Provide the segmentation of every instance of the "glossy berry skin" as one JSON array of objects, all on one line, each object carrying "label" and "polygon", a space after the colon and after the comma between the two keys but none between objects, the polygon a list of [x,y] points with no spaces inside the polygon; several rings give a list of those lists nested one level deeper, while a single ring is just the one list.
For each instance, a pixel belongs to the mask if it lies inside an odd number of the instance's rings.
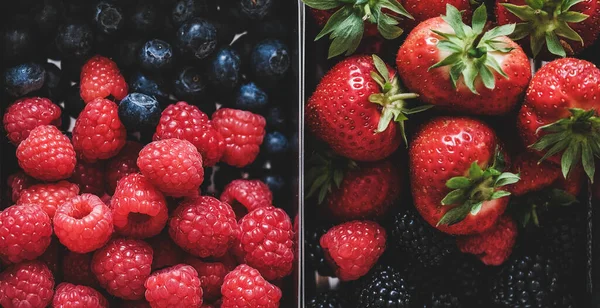
[{"label": "glossy berry skin", "polygon": [[200,60],[207,58],[217,47],[217,31],[214,24],[207,20],[200,18],[192,18],[181,25],[176,34],[175,41],[181,53],[191,59]]},{"label": "glossy berry skin", "polygon": [[153,39],[148,41],[141,47],[139,55],[139,62],[141,67],[147,70],[156,72],[163,71],[171,67],[174,60],[173,57],[173,50],[170,44],[162,40],[157,39]]},{"label": "glossy berry skin", "polygon": [[100,308],[108,308],[109,304],[105,297],[99,292],[88,286],[76,285],[69,283],[62,283],[57,286],[52,303],[52,308],[85,308],[89,307]]},{"label": "glossy berry skin", "polygon": [[143,147],[140,143],[133,141],[127,141],[126,144],[120,152],[114,157],[106,161],[105,171],[106,185],[107,192],[112,195],[113,194],[119,180],[128,174],[140,172],[136,164],[139,153]]},{"label": "glossy berry skin", "polygon": [[54,126],[50,125],[39,126],[32,130],[27,138],[19,144],[16,155],[18,160],[19,166],[29,175],[37,179],[45,181],[56,181],[70,177],[75,167],[76,161],[75,152],[69,139],[64,135]]},{"label": "glossy berry skin", "polygon": [[226,185],[221,194],[220,199],[221,201],[231,205],[239,220],[249,212],[262,207],[269,207],[273,205],[273,196],[271,191],[265,183],[259,180],[253,180],[237,179]]},{"label": "glossy berry skin", "polygon": [[42,208],[36,205],[15,205],[3,210],[0,214],[0,256],[2,259],[12,263],[16,263],[28,260],[33,260],[42,255],[50,244],[52,232],[51,221],[48,215],[44,212]]},{"label": "glossy berry skin", "polygon": [[18,308],[22,307],[41,308],[45,308],[51,303],[54,292],[54,278],[51,272],[43,262],[39,261],[30,261],[17,264],[10,267],[0,274],[0,306],[8,308]]},{"label": "glossy berry skin", "polygon": [[152,75],[144,73],[145,72],[135,71],[128,79],[130,92],[135,92],[144,94],[155,98],[160,102],[165,102],[169,100],[168,86],[165,81],[161,76],[157,75]]},{"label": "glossy berry skin", "polygon": [[108,1],[101,1],[93,6],[93,22],[99,32],[109,35],[118,33],[124,28],[125,22],[125,17],[121,8],[117,5]]},{"label": "glossy berry skin", "polygon": [[143,298],[145,290],[144,283],[151,273],[151,267],[153,255],[153,249],[145,242],[140,240],[126,239],[113,239],[106,246],[95,252],[92,261],[92,270],[99,282],[101,286],[114,296],[128,300],[135,300]]},{"label": "glossy berry skin", "polygon": [[356,291],[358,296],[357,303],[357,307],[375,307],[382,304],[383,305],[394,307],[414,307],[415,301],[411,292],[411,287],[405,279],[400,271],[391,266],[378,265],[374,270],[361,280],[360,284]]},{"label": "glossy berry skin", "polygon": [[238,84],[240,77],[241,64],[240,57],[236,51],[233,48],[227,47],[216,51],[210,60],[208,68],[208,77],[213,86],[225,90],[233,90]]},{"label": "glossy berry skin", "polygon": [[516,241],[518,232],[516,223],[510,216],[504,215],[498,219],[496,225],[484,232],[479,234],[457,237],[457,245],[461,252],[475,254],[485,265],[501,265],[507,260],[512,252],[513,247]]},{"label": "glossy berry skin", "polygon": [[36,184],[22,190],[18,199],[15,205],[36,205],[43,209],[52,221],[57,208],[67,201],[79,194],[79,187],[75,184],[65,181],[61,181],[56,183],[50,183]]},{"label": "glossy berry skin", "polygon": [[29,62],[17,65],[6,69],[3,75],[5,89],[8,94],[14,97],[21,97],[40,89],[43,87],[45,81],[46,73],[44,67],[36,63]]},{"label": "glossy berry skin", "polygon": [[254,112],[260,111],[266,107],[268,103],[268,96],[266,92],[259,87],[253,82],[249,82],[240,86],[236,91],[235,97],[234,107],[238,109],[246,110]]},{"label": "glossy berry skin", "polygon": [[194,146],[194,145],[187,141],[173,138],[163,140],[155,141],[145,146],[140,152],[137,161],[137,165],[142,173],[149,181],[166,195],[175,197],[190,196],[196,196],[199,192],[199,188],[203,181],[204,172],[202,165],[202,158]]},{"label": "glossy berry skin", "polygon": [[251,73],[259,84],[271,89],[277,84],[279,80],[283,78],[287,72],[291,64],[289,49],[283,42],[273,39],[267,39],[257,44],[254,48],[251,55],[250,62]]},{"label": "glossy berry skin", "polygon": [[199,279],[200,279],[203,292],[203,297],[205,302],[213,302],[221,297],[221,287],[223,284],[224,277],[229,273],[229,269],[221,262],[205,262],[197,258],[189,256],[185,259],[183,263],[188,264],[193,267],[197,271]]},{"label": "glossy berry skin", "polygon": [[259,271],[247,265],[243,264],[238,266],[232,271],[225,276],[221,292],[223,294],[221,308],[240,308],[245,307],[268,308],[275,308],[279,307],[279,302],[282,296],[281,290],[276,286],[271,284],[262,277]]},{"label": "glossy berry skin", "polygon": [[179,307],[177,308],[198,307],[202,305],[203,301],[202,297],[203,293],[200,280],[196,271],[193,267],[185,264],[180,264],[175,266],[160,270],[152,274],[146,281],[144,285],[146,289],[145,294],[146,300],[150,303],[151,307],[162,308]]},{"label": "glossy berry skin", "polygon": [[243,167],[253,162],[258,155],[265,133],[264,129],[266,124],[265,120],[262,116],[246,111],[226,108],[222,108],[214,112],[212,116],[213,125],[223,137],[225,142],[225,150],[222,159],[222,161],[232,166],[239,167]]},{"label": "glossy berry skin", "polygon": [[320,238],[320,243],[330,264],[335,270],[336,275],[340,280],[345,281],[355,280],[365,275],[375,264],[386,248],[386,231],[378,224],[371,221],[360,221],[356,220],[338,225],[330,229]]},{"label": "glossy berry skin", "polygon": [[93,162],[99,159],[107,159],[116,155],[122,148],[125,144],[126,138],[126,130],[118,116],[118,106],[113,102],[107,99],[97,99],[88,103],[77,119],[73,131],[73,146],[78,154],[86,161]]},{"label": "glossy berry skin", "polygon": [[206,96],[208,85],[207,79],[200,70],[192,66],[185,66],[176,71],[173,83],[174,94],[179,100],[186,101],[196,104],[200,103],[201,99]]},{"label": "glossy berry skin", "polygon": [[310,298],[307,303],[307,308],[342,308],[347,307],[350,305],[340,291],[324,291]]},{"label": "glossy berry skin", "polygon": [[60,25],[56,33],[55,44],[57,49],[62,59],[71,59],[69,58],[82,59],[90,55],[93,47],[94,37],[93,31],[89,25],[85,23],[75,22]]},{"label": "glossy berry skin", "polygon": [[28,137],[31,130],[40,125],[49,125],[60,126],[61,122],[61,110],[59,106],[52,103],[49,99],[40,97],[32,97],[30,98],[23,98],[16,101],[6,109],[3,119],[4,129],[7,134],[8,138],[13,144],[17,145]]},{"label": "glossy berry skin", "polygon": [[244,0],[239,0],[235,2],[236,6],[237,13],[246,18],[250,20],[261,20],[265,18],[271,11],[275,3],[271,0],[262,0],[258,1]]},{"label": "glossy berry skin", "polygon": [[401,28],[405,30],[405,32],[411,30],[420,23],[426,20],[444,15],[446,12],[446,5],[449,4],[457,8],[462,13],[463,21],[468,24],[470,24],[472,13],[471,3],[466,0],[452,0],[441,2],[436,2],[413,0],[403,0],[399,1],[402,5],[411,15],[415,19],[402,18],[401,23]]},{"label": "glossy berry skin", "polygon": [[59,206],[54,217],[54,231],[61,243],[71,251],[79,253],[86,253],[91,252],[101,247],[108,242],[113,232],[113,216],[111,211],[107,205],[97,196],[90,194],[82,194]]},{"label": "glossy berry skin", "polygon": [[156,126],[160,117],[161,111],[159,103],[155,98],[141,93],[129,93],[119,104],[118,112],[119,114],[119,118],[125,127],[130,131],[146,131],[153,130]]},{"label": "glossy berry skin", "polygon": [[270,132],[265,135],[264,145],[267,153],[268,154],[276,157],[280,155],[286,154],[289,148],[289,144],[288,140],[285,135],[277,131],[273,131],[275,132]]},{"label": "glossy berry skin", "polygon": [[167,203],[162,193],[157,189],[141,174],[134,173],[126,176],[119,180],[118,184],[112,197],[110,206],[113,214],[113,219],[116,232],[126,237],[142,239],[158,235],[167,223],[168,215]]},{"label": "glossy berry skin", "polygon": [[105,57],[97,55],[88,60],[81,69],[80,90],[81,97],[87,104],[98,98],[106,98],[110,96],[117,100],[120,100],[124,98],[128,91],[128,86],[125,80],[115,62]]},{"label": "glossy berry skin", "polygon": [[69,181],[70,181],[78,185],[81,193],[90,193],[98,196],[102,196],[105,191],[105,180],[104,173],[105,169],[104,162],[100,161],[93,163],[87,163],[82,161],[78,161],[74,171]]}]

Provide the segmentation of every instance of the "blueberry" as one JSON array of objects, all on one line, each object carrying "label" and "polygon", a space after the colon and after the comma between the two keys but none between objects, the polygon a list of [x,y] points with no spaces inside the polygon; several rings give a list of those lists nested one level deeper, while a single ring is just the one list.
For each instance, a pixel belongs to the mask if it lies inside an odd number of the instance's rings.
[{"label": "blueberry", "polygon": [[64,77],[62,71],[55,64],[51,63],[44,63],[43,65],[45,69],[45,81],[44,85],[41,90],[42,96],[46,97],[53,101],[57,103],[62,101],[68,89],[70,84],[68,79]]},{"label": "blueberry", "polygon": [[285,180],[283,176],[275,174],[269,174],[262,177],[262,180],[276,196],[280,195],[283,190],[285,186]]},{"label": "blueberry", "polygon": [[149,34],[153,31],[158,29],[163,26],[164,16],[159,6],[154,1],[146,0],[138,0],[131,9],[127,19],[129,28],[135,33],[142,34]]},{"label": "blueberry", "polygon": [[67,59],[76,58],[80,59],[88,57],[91,53],[94,41],[94,35],[90,26],[84,23],[75,22],[59,26],[55,39],[55,43],[60,55],[62,59]]},{"label": "blueberry", "polygon": [[225,89],[229,90],[235,88],[239,82],[241,66],[239,54],[231,47],[227,47],[221,49],[214,54],[211,59],[209,64],[208,73],[209,79],[211,83],[220,89]]},{"label": "blueberry", "polygon": [[281,130],[285,128],[287,122],[284,110],[280,107],[278,106],[274,106],[272,107],[271,107],[267,110],[265,115],[267,127],[269,129],[277,130]]},{"label": "blueberry", "polygon": [[268,97],[266,93],[254,83],[250,82],[242,85],[237,89],[234,108],[246,110],[255,112],[260,110],[264,108],[268,103]]},{"label": "blueberry", "polygon": [[140,93],[129,93],[119,104],[118,112],[119,118],[127,129],[131,131],[153,131],[158,123],[161,113],[159,102],[153,97]]},{"label": "blueberry", "polygon": [[207,83],[205,78],[200,70],[191,66],[181,67],[176,73],[174,80],[174,93],[177,98],[191,103],[198,103],[206,96],[207,88]]},{"label": "blueberry", "polygon": [[65,11],[63,2],[60,0],[44,0],[42,5],[35,15],[35,21],[40,32],[45,37],[49,36],[57,30],[58,26],[62,21],[64,17]]},{"label": "blueberry", "polygon": [[275,39],[267,39],[257,44],[252,51],[250,63],[251,70],[258,83],[266,87],[272,88],[276,85],[277,81],[283,78],[290,66],[290,57],[288,49],[286,45],[280,41]]},{"label": "blueberry", "polygon": [[181,25],[176,34],[176,44],[181,52],[191,58],[199,60],[207,58],[217,47],[217,31],[213,23],[201,18],[192,18]]},{"label": "blueberry", "polygon": [[4,82],[5,88],[8,94],[15,97],[20,97],[37,90],[41,89],[45,81],[45,70],[42,65],[30,62],[11,67],[5,70],[4,75]]},{"label": "blueberry", "polygon": [[140,51],[139,56],[140,66],[145,69],[151,71],[155,72],[164,70],[170,68],[173,62],[173,51],[170,44],[162,40],[157,39],[153,39],[146,42],[142,47]]},{"label": "blueberry", "polygon": [[270,132],[265,135],[265,139],[263,143],[267,153],[273,155],[273,156],[278,155],[285,154],[289,147],[289,143],[286,137],[281,132],[273,131],[275,132]]},{"label": "blueberry", "polygon": [[173,5],[171,16],[171,20],[173,24],[177,27],[181,26],[185,22],[194,17],[208,17],[216,11],[209,3],[207,0],[177,0]]},{"label": "blueberry", "polygon": [[124,16],[121,8],[115,4],[107,1],[101,1],[94,5],[94,11],[93,20],[96,27],[101,33],[108,34],[113,34],[117,32],[122,29],[125,23]]},{"label": "blueberry", "polygon": [[152,96],[159,100],[160,102],[164,102],[168,101],[169,95],[167,86],[163,79],[158,75],[153,76],[147,75],[141,72],[134,72],[128,79],[129,88],[130,92],[135,92],[142,93],[147,95]]},{"label": "blueberry", "polygon": [[73,118],[77,118],[86,105],[84,101],[81,98],[79,85],[74,83],[67,91],[64,102],[65,108],[65,112]]},{"label": "blueberry", "polygon": [[274,2],[273,0],[237,0],[234,10],[241,16],[247,18],[251,20],[261,20],[267,16],[271,12]]},{"label": "blueberry", "polygon": [[37,39],[32,28],[26,25],[19,24],[10,25],[3,29],[2,34],[2,52],[3,50],[2,62],[7,63],[18,63],[24,61],[31,60],[34,56],[34,52],[36,52],[37,44]]},{"label": "blueberry", "polygon": [[129,67],[135,64],[137,64],[139,51],[140,51],[145,41],[139,38],[134,37],[132,38],[126,38],[119,41],[117,48],[117,53],[115,57],[115,60],[119,67]]}]

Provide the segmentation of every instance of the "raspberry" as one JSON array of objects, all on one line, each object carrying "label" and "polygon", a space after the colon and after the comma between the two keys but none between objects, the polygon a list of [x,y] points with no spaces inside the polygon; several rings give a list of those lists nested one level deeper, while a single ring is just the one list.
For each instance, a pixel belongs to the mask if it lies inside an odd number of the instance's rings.
[{"label": "raspberry", "polygon": [[80,253],[85,253],[93,251],[103,246],[109,240],[113,230],[113,218],[110,209],[97,196],[90,194],[82,194],[66,202],[57,209],[54,219],[54,231],[62,244],[72,251]]},{"label": "raspberry", "polygon": [[263,277],[269,280],[275,280],[286,276],[291,273],[294,261],[292,224],[288,215],[281,209],[273,207],[264,207],[252,211],[245,216],[240,221],[241,236],[239,237],[245,260],[247,264],[259,270]]},{"label": "raspberry", "polygon": [[186,251],[196,256],[204,257],[213,256],[223,256],[232,245],[238,236],[239,232],[239,228],[235,218],[235,214],[229,205],[209,196],[202,196],[182,201],[173,213],[169,223],[169,233],[174,242]]},{"label": "raspberry", "polygon": [[128,90],[128,86],[124,78],[121,74],[116,64],[108,58],[97,55],[87,61],[81,69],[80,82],[80,95],[84,102],[88,103],[97,98],[105,98],[112,95],[116,100],[122,100],[127,94]]},{"label": "raspberry", "polygon": [[126,130],[118,117],[118,106],[112,101],[105,99],[96,99],[87,104],[82,111],[76,121],[73,130],[73,146],[76,152],[85,160],[89,162],[93,162],[99,159],[107,159],[116,155],[123,147],[126,141]]},{"label": "raspberry", "polygon": [[42,208],[52,220],[57,208],[64,203],[79,194],[79,187],[72,183],[65,181],[61,181],[56,183],[48,183],[32,185],[22,191],[19,198],[16,203],[18,205],[36,205]]},{"label": "raspberry", "polygon": [[33,178],[21,171],[19,171],[10,175],[8,178],[7,183],[10,189],[11,198],[13,202],[17,202],[23,190],[38,182]]},{"label": "raspberry", "polygon": [[168,211],[166,201],[162,193],[158,190],[141,174],[135,173],[126,176],[119,181],[114,194],[111,200],[111,207],[113,214],[113,220],[116,232],[124,236],[136,238],[147,238],[159,234],[166,224],[168,217]]},{"label": "raspberry", "polygon": [[272,193],[267,185],[263,182],[259,180],[248,180],[241,179],[233,181],[226,186],[220,196],[220,200],[227,203],[232,206],[238,218],[241,218],[248,212],[258,208],[272,206],[273,202],[272,197]]},{"label": "raspberry", "polygon": [[93,254],[92,253],[82,254],[76,253],[71,251],[67,251],[63,258],[62,262],[63,274],[64,281],[79,285],[94,286],[98,285],[98,282],[95,276],[91,270],[91,262]]},{"label": "raspberry", "polygon": [[43,211],[41,207],[34,205],[15,205],[6,209],[0,213],[0,256],[5,259],[13,263],[17,263],[26,260],[32,260],[42,255],[49,245],[51,240],[52,232],[51,222],[49,216]]},{"label": "raspberry", "polygon": [[463,236],[457,237],[457,245],[461,252],[466,253],[475,254],[485,265],[501,265],[507,260],[511,253],[517,237],[517,226],[514,220],[509,215],[504,215],[497,220],[496,225],[482,233],[473,235]]},{"label": "raspberry", "polygon": [[162,112],[160,120],[153,138],[153,141],[174,138],[186,140],[192,143],[202,155],[204,166],[209,167],[214,166],[221,158],[225,149],[224,139],[213,126],[208,116],[197,107],[184,102],[178,102],[178,103],[170,105]]},{"label": "raspberry", "polygon": [[186,263],[182,262],[184,254],[180,247],[175,244],[168,234],[168,232],[163,232],[158,235],[147,240],[153,249],[154,253],[152,267],[153,270],[157,269],[161,269],[167,267],[176,265],[180,263]]},{"label": "raspberry", "polygon": [[282,296],[281,290],[267,281],[261,276],[259,271],[247,265],[243,264],[237,267],[231,272],[226,275],[221,289],[222,297],[222,301],[221,308],[240,308],[244,307],[263,308],[278,308],[280,300]]},{"label": "raspberry", "polygon": [[140,172],[136,163],[139,153],[143,147],[140,143],[132,141],[127,141],[123,149],[114,157],[108,160],[105,167],[106,188],[109,194],[113,194],[119,180],[128,174]]},{"label": "raspberry", "polygon": [[52,300],[54,285],[54,277],[46,265],[39,261],[30,261],[17,264],[7,269],[0,274],[0,305],[5,308],[18,308],[22,307],[35,308],[44,308],[48,306]]},{"label": "raspberry", "polygon": [[202,298],[203,292],[198,274],[194,268],[188,265],[180,264],[175,266],[154,272],[145,282],[145,298],[153,308],[161,308],[178,307],[182,308],[193,307],[198,307],[202,305]]},{"label": "raspberry", "polygon": [[52,308],[108,308],[109,306],[108,302],[104,296],[94,289],[88,286],[75,285],[70,283],[62,283],[57,286],[52,303]]},{"label": "raspberry", "polygon": [[386,243],[386,231],[378,224],[371,221],[351,221],[335,226],[320,238],[320,243],[325,253],[326,258],[335,271],[338,278],[343,281],[355,280],[365,275],[373,266],[384,252]]},{"label": "raspberry", "polygon": [[202,158],[194,146],[188,141],[176,139],[168,139],[151,142],[143,148],[140,153],[137,161],[137,165],[144,176],[161,191],[169,196],[177,197],[198,195],[200,186],[204,178],[204,173],[202,165]]},{"label": "raspberry", "polygon": [[8,107],[4,115],[3,120],[4,128],[9,140],[16,145],[17,145],[28,137],[31,130],[40,125],[48,125],[61,126],[61,110],[59,106],[54,104],[47,98],[35,97],[30,98],[23,98],[18,100],[13,104]]},{"label": "raspberry", "polygon": [[89,163],[81,161],[78,161],[75,167],[75,169],[70,179],[70,181],[78,185],[81,193],[88,193],[93,194],[97,196],[102,196],[105,190],[104,187],[105,180],[104,177],[104,163],[102,162]]},{"label": "raspberry", "polygon": [[75,152],[73,146],[67,136],[63,135],[55,126],[49,125],[42,125],[33,129],[25,140],[19,144],[16,154],[19,165],[27,174],[37,179],[45,181],[56,181],[70,177],[73,172],[76,162]]},{"label": "raspberry", "polygon": [[262,116],[246,111],[226,108],[222,108],[215,112],[212,116],[213,125],[223,137],[225,142],[225,150],[221,160],[229,165],[237,167],[243,167],[253,162],[257,156],[264,138],[266,121]]},{"label": "raspberry", "polygon": [[144,283],[150,275],[153,255],[152,247],[142,240],[124,239],[116,239],[110,241],[106,246],[95,252],[92,261],[92,270],[102,287],[106,289],[111,295],[124,299],[131,300],[135,300],[143,298],[145,290]]},{"label": "raspberry", "polygon": [[189,256],[185,259],[183,263],[191,265],[197,271],[203,291],[204,301],[207,302],[212,302],[221,297],[221,288],[224,278],[229,271],[222,262],[205,262],[197,258]]}]

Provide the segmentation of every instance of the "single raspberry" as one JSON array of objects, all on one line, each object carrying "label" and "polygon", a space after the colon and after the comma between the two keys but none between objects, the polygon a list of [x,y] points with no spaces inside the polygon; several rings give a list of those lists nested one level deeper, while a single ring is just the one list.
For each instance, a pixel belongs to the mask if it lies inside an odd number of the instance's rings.
[{"label": "single raspberry", "polygon": [[351,221],[333,227],[329,230],[321,237],[320,242],[322,249],[324,250],[326,259],[335,270],[337,277],[343,281],[355,280],[365,275],[372,268],[384,251],[386,247],[386,231],[378,224],[371,221]]},{"label": "single raspberry", "polygon": [[24,189],[21,193],[19,198],[16,203],[18,205],[36,205],[42,208],[47,213],[52,221],[57,208],[61,205],[79,194],[79,187],[75,184],[65,181],[61,181],[56,183],[50,183],[36,184]]},{"label": "single raspberry", "polygon": [[153,308],[164,308],[177,307],[184,308],[201,306],[203,302],[202,298],[203,292],[196,270],[190,265],[180,264],[175,266],[163,269],[155,272],[146,280],[144,285],[146,289],[145,294],[145,298]]},{"label": "single raspberry", "polygon": [[10,189],[10,193],[12,202],[17,202],[23,190],[37,183],[37,180],[24,173],[23,171],[19,171],[10,175],[8,178],[7,183]]},{"label": "single raspberry", "polygon": [[173,213],[169,223],[169,233],[174,242],[186,251],[196,256],[204,257],[213,256],[218,257],[224,255],[233,244],[239,234],[239,227],[236,221],[234,212],[228,204],[222,202],[215,198],[207,196],[203,196],[184,200]]},{"label": "single raspberry", "polygon": [[127,239],[115,239],[110,241],[107,245],[95,252],[92,261],[92,270],[102,287],[106,289],[112,295],[123,299],[132,300],[142,299],[145,291],[144,283],[151,273],[151,267],[153,255],[153,251],[149,244],[141,240]]},{"label": "single raspberry", "polygon": [[79,285],[84,285],[94,287],[98,285],[98,282],[96,278],[91,269],[92,253],[82,254],[76,253],[71,251],[67,251],[62,260],[63,276],[64,281]]},{"label": "single raspberry", "polygon": [[176,139],[168,139],[151,142],[143,148],[138,157],[137,164],[142,174],[153,184],[166,195],[175,197],[190,196],[196,196],[199,192],[199,188],[203,181],[204,177],[204,173],[202,165],[202,158],[194,146],[188,141]]},{"label": "single raspberry", "polygon": [[69,283],[62,283],[57,286],[52,302],[52,308],[108,308],[109,304],[105,297],[100,293],[94,289],[88,286],[76,285]]},{"label": "single raspberry", "polygon": [[80,114],[75,123],[72,134],[73,146],[76,152],[85,160],[89,162],[93,162],[99,159],[107,159],[118,154],[125,144],[126,140],[126,130],[118,116],[118,106],[113,102],[107,99],[97,99],[88,103]]},{"label": "single raspberry", "polygon": [[56,181],[70,177],[73,172],[76,162],[75,152],[73,146],[67,136],[63,135],[56,126],[48,125],[42,125],[33,129],[25,140],[19,144],[16,154],[19,165],[27,174],[37,179],[45,181]]},{"label": "single raspberry", "polygon": [[78,161],[75,167],[75,169],[70,179],[70,181],[78,185],[81,193],[88,193],[93,194],[97,196],[102,196],[105,190],[104,187],[105,181],[104,174],[104,162],[86,163],[88,162]]},{"label": "single raspberry", "polygon": [[141,174],[136,173],[127,175],[119,181],[110,203],[113,215],[113,220],[116,232],[124,236],[135,238],[146,238],[154,236],[160,233],[167,223],[168,215],[168,210],[166,201],[162,193],[156,188]]},{"label": "single raspberry", "polygon": [[504,215],[499,218],[496,225],[482,233],[473,235],[463,236],[457,237],[457,247],[464,253],[468,253],[476,255],[485,265],[502,265],[509,257],[515,244],[518,230],[515,222],[509,215]]},{"label": "single raspberry", "polygon": [[128,86],[124,78],[121,74],[115,62],[105,57],[97,55],[87,61],[81,69],[80,82],[80,95],[84,102],[88,103],[97,98],[105,98],[111,96],[118,100],[124,99],[128,92]]},{"label": "single raspberry", "polygon": [[62,205],[57,210],[54,219],[54,230],[61,243],[70,250],[79,253],[85,253],[93,251],[103,246],[111,237],[113,230],[113,216],[108,206],[104,204],[100,198],[91,194],[83,194],[73,198]]},{"label": "single raspberry", "polygon": [[109,194],[113,194],[119,180],[126,175],[133,173],[138,173],[139,169],[136,164],[139,153],[143,147],[143,145],[134,141],[127,141],[122,150],[114,157],[108,160],[105,167],[106,188]]},{"label": "single raspberry", "polygon": [[223,284],[221,288],[222,298],[221,308],[240,308],[244,307],[263,308],[278,308],[282,293],[279,288],[271,284],[262,277],[259,271],[247,265],[243,264],[237,267],[225,276]]},{"label": "single raspberry", "polygon": [[16,263],[26,260],[32,260],[42,255],[50,244],[52,233],[51,221],[48,215],[38,205],[15,205],[6,209],[0,213],[0,256],[9,262]]},{"label": "single raspberry", "polygon": [[221,297],[221,288],[224,278],[229,271],[222,262],[205,262],[197,258],[189,256],[185,259],[183,263],[191,265],[197,271],[203,291],[204,302],[213,302]]},{"label": "single raspberry", "polygon": [[59,106],[54,104],[47,98],[35,97],[23,98],[18,100],[6,109],[3,119],[4,128],[10,141],[17,145],[28,137],[31,130],[40,125],[52,125],[60,127],[61,123],[61,110]]},{"label": "single raspberry", "polygon": [[172,240],[167,232],[163,232],[158,235],[147,240],[153,249],[154,253],[152,267],[153,270],[160,269],[176,265],[180,263],[186,263],[182,262],[185,254],[181,248]]},{"label": "single raspberry", "polygon": [[153,138],[153,141],[174,138],[186,140],[192,143],[202,155],[204,166],[209,167],[214,166],[221,158],[225,149],[224,139],[213,126],[209,117],[197,107],[184,102],[169,105],[162,113],[160,120]]},{"label": "single raspberry", "polygon": [[225,142],[225,150],[221,160],[229,165],[237,167],[243,167],[253,162],[257,156],[264,138],[266,121],[262,116],[246,111],[226,108],[222,108],[215,112],[212,116],[213,125],[223,137]]},{"label": "single raspberry", "polygon": [[263,182],[259,180],[251,180],[239,179],[233,181],[226,186],[220,196],[220,200],[229,204],[234,210],[238,219],[243,217],[248,212],[258,208],[272,206],[273,202],[273,198],[272,193],[267,185]]},{"label": "single raspberry", "polygon": [[43,262],[37,261],[29,261],[13,265],[0,274],[0,305],[5,308],[19,308],[23,307],[34,308],[44,308],[48,306],[52,300],[54,285],[54,278],[51,272]]},{"label": "single raspberry", "polygon": [[263,277],[269,280],[275,280],[289,275],[292,271],[294,258],[293,245],[293,236],[292,224],[290,219],[286,212],[281,209],[273,207],[266,207],[253,210],[240,220],[240,225],[241,233],[239,238],[244,255],[244,258],[247,264],[259,270]]}]

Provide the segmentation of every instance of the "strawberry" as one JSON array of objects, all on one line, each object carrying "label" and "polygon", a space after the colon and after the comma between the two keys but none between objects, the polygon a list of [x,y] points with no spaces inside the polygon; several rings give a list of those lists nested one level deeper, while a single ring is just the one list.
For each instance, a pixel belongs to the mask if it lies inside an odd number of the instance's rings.
[{"label": "strawberry", "polygon": [[592,182],[594,178],[595,168],[594,156],[600,156],[600,119],[597,114],[600,107],[600,70],[590,62],[571,58],[565,58],[550,62],[536,72],[527,91],[524,102],[518,114],[517,127],[525,145],[529,145],[542,160],[547,159],[555,163],[560,163],[563,176],[566,178],[570,171],[581,161],[585,172]]},{"label": "strawberry", "polygon": [[430,106],[420,106],[409,109],[405,100],[418,96],[410,93],[402,93],[397,76],[394,71],[377,56],[353,56],[343,60],[336,65],[324,76],[306,106],[306,123],[313,133],[327,143],[338,154],[359,161],[376,161],[387,157],[397,149],[404,135],[403,122],[407,119],[406,115],[427,109]]},{"label": "strawberry", "polygon": [[455,7],[463,13],[463,21],[466,22],[471,19],[473,11],[471,5],[471,1],[467,0],[455,0],[433,1],[411,0],[400,0],[401,3],[414,19],[403,19],[400,24],[406,29],[412,29],[420,23],[428,19],[442,16],[446,11],[446,4],[449,4]]},{"label": "strawberry", "polygon": [[457,238],[457,245],[461,252],[473,254],[477,256],[484,264],[497,266],[502,264],[507,260],[511,253],[515,244],[518,232],[516,223],[510,216],[504,215],[498,219],[496,225],[483,233],[471,235],[461,236]]},{"label": "strawberry", "polygon": [[117,101],[123,99],[127,94],[128,90],[128,86],[124,78],[120,72],[115,62],[103,56],[96,55],[87,61],[81,70],[80,81],[80,93],[81,97],[85,103],[90,102],[97,98],[106,98],[110,96],[114,97]]},{"label": "strawberry", "polygon": [[548,60],[558,57],[572,56],[581,52],[584,48],[592,45],[600,33],[600,3],[595,0],[541,0],[537,1],[527,0],[496,0],[496,8],[497,22],[502,25],[516,23],[516,30],[511,37],[519,42],[524,46],[528,45],[527,50],[535,57]]},{"label": "strawberry", "polygon": [[500,189],[501,186],[517,183],[519,176],[508,172],[503,173],[505,162],[495,134],[491,128],[481,121],[464,117],[440,117],[432,120],[423,126],[416,134],[409,150],[411,187],[415,206],[426,221],[440,230],[450,234],[471,234],[480,233],[492,227],[505,210],[511,193]]},{"label": "strawberry", "polygon": [[485,6],[481,6],[473,12],[472,26],[465,25],[462,21],[460,12],[448,3],[445,16],[428,19],[417,26],[408,36],[398,51],[396,61],[400,77],[409,90],[418,94],[425,103],[435,105],[451,111],[472,114],[497,115],[506,113],[512,110],[520,100],[531,78],[531,69],[528,57],[520,47],[506,36],[513,32],[515,25],[505,25],[485,31],[487,16]]}]

